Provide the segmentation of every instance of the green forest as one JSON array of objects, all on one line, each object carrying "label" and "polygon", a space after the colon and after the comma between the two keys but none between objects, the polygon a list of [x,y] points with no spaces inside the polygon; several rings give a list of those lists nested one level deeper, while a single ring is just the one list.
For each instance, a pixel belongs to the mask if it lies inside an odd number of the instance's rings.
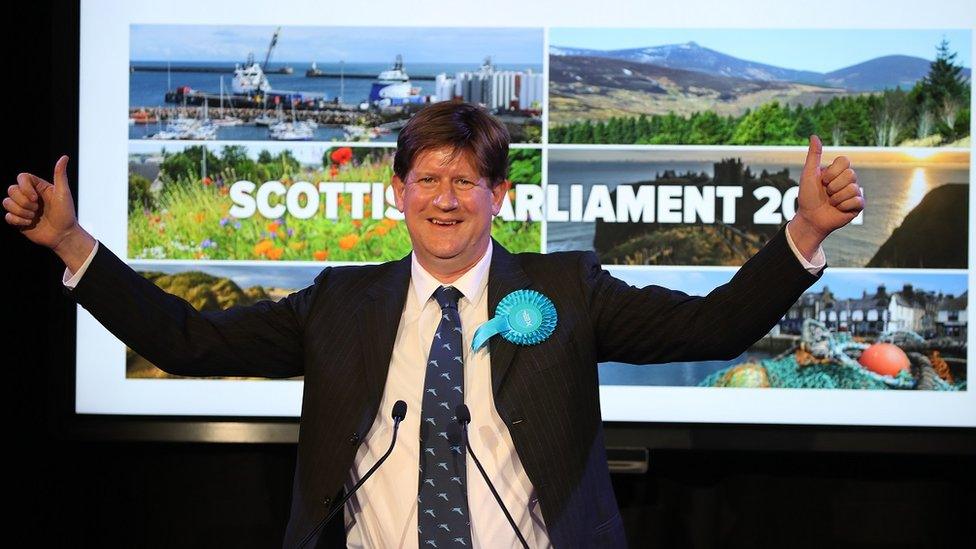
[{"label": "green forest", "polygon": [[697,112],[689,116],[670,114],[646,116],[613,117],[606,121],[580,121],[566,125],[549,127],[550,143],[608,144],[783,145],[805,145],[810,134],[820,135],[825,144],[836,146],[936,146],[952,144],[969,136],[971,87],[947,42],[943,41],[937,48],[937,57],[930,65],[928,74],[907,91],[897,88],[874,93],[839,97],[807,107],[782,105],[774,101],[744,112],[740,117],[722,117],[711,111]]}]

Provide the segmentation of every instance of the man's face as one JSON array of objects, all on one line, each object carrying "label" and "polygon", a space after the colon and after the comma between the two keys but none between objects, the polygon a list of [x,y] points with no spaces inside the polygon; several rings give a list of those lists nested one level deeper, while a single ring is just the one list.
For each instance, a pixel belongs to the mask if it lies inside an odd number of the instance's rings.
[{"label": "man's face", "polygon": [[478,261],[489,243],[492,219],[499,211],[511,182],[505,181],[491,188],[487,179],[479,173],[474,157],[469,151],[462,151],[452,157],[450,146],[422,152],[415,159],[405,181],[394,175],[392,180],[398,209],[403,212],[414,250],[423,267],[442,278],[456,278]]}]

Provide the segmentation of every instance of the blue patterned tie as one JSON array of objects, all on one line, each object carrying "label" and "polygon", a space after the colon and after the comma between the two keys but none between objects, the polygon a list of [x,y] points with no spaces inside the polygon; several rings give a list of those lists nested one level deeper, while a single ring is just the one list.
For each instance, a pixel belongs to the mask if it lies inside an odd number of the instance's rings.
[{"label": "blue patterned tie", "polygon": [[439,549],[471,546],[465,475],[465,450],[455,414],[456,407],[463,402],[463,343],[461,323],[457,303],[462,293],[454,287],[441,286],[432,294],[441,307],[441,319],[432,341],[427,364],[421,414],[420,441],[420,480],[418,494],[418,525],[419,545],[421,549],[432,547]]}]

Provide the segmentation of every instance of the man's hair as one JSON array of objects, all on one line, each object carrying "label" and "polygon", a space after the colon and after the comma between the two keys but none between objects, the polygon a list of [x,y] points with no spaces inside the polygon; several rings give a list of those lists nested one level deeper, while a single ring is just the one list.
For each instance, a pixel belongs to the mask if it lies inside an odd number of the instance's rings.
[{"label": "man's hair", "polygon": [[395,174],[404,182],[418,155],[424,152],[443,147],[453,148],[452,158],[463,151],[470,152],[474,157],[479,174],[487,179],[491,188],[505,180],[508,174],[508,152],[510,136],[505,126],[484,109],[468,103],[449,101],[437,103],[425,108],[411,118],[398,136],[393,168]]}]

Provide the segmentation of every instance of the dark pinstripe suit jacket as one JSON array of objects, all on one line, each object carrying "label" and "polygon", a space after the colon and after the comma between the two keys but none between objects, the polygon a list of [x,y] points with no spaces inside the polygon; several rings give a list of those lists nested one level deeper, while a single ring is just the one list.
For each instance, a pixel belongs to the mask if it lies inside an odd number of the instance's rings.
[{"label": "dark pinstripe suit jacket", "polygon": [[[509,428],[519,457],[536,490],[554,547],[623,547],[626,541],[606,462],[599,398],[597,362],[614,361],[642,364],[734,358],[769,331],[805,290],[819,278],[803,268],[785,242],[785,223],[765,247],[740,268],[731,281],[700,298],[654,285],[638,290],[607,274],[593,253],[511,254],[495,242],[488,282],[489,311],[493,311],[502,297],[517,289],[533,288],[548,296],[555,304],[559,321],[553,336],[539,345],[519,348],[496,336],[490,342],[492,388],[497,410]],[[183,300],[165,293],[129,268],[102,245],[71,296],[122,341],[167,372],[190,376],[257,376],[279,378],[304,375],[305,380],[292,506],[283,546],[295,547],[327,512],[347,478],[360,440],[372,425],[383,392],[395,336],[409,285],[410,257],[378,265],[325,268],[312,285],[279,301],[201,314]],[[319,536],[320,547],[342,539],[341,519]]]}]

